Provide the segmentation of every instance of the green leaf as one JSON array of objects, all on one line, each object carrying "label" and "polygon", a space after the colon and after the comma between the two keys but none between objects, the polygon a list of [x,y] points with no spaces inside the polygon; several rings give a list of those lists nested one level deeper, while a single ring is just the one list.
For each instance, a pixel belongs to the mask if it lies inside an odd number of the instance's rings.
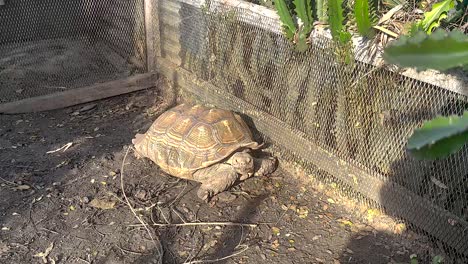
[{"label": "green leaf", "polygon": [[342,6],[343,0],[329,0],[329,20],[330,28],[333,39],[338,40],[340,40],[340,34],[342,34],[343,30],[343,23],[344,19],[343,14],[343,10]]},{"label": "green leaf", "polygon": [[438,27],[440,24],[441,20],[447,17],[446,13],[455,6],[455,0],[444,0],[444,1],[434,4],[431,11],[424,13],[424,18],[421,22],[421,24],[420,24],[425,31],[430,34],[434,28]]},{"label": "green leaf", "polygon": [[298,41],[297,41],[295,49],[300,52],[306,51],[308,48],[308,47],[307,43],[306,38],[303,38],[299,37]]},{"label": "green leaf", "polygon": [[291,40],[291,38],[292,40],[297,29],[293,19],[291,13],[288,8],[288,6],[285,1],[286,0],[274,0],[275,6],[276,9],[281,21],[283,24],[283,29],[287,38]]},{"label": "green leaf", "polygon": [[435,264],[439,264],[443,263],[443,257],[439,255],[436,255],[433,259],[432,263]]},{"label": "green leaf", "polygon": [[441,29],[439,29],[429,36],[423,32],[419,31],[413,37],[402,36],[397,40],[388,45],[384,51],[383,57],[387,63],[396,64],[405,67],[415,67],[420,70],[433,69],[443,71],[448,69],[462,66],[468,64],[468,36],[457,30],[448,33]]},{"label": "green leaf", "polygon": [[423,159],[434,159],[444,157],[454,153],[463,147],[468,141],[468,111],[464,111],[466,112],[461,116],[454,115],[446,117],[439,116],[429,121],[426,121],[421,128],[414,131],[413,135],[409,138],[407,148],[415,157]]},{"label": "green leaf", "polygon": [[304,29],[303,29],[305,34],[308,34],[312,30],[313,20],[311,4],[311,1],[305,0],[294,0],[293,2],[295,6],[295,11],[297,15],[298,18],[302,21]]},{"label": "green leaf", "polygon": [[358,32],[363,36],[367,36],[370,32],[371,26],[371,22],[369,14],[370,14],[369,9],[369,5],[368,0],[356,0],[354,10],[356,21],[358,28]]},{"label": "green leaf", "polygon": [[321,22],[327,23],[326,22],[328,21],[327,12],[328,1],[326,0],[317,0],[315,1],[316,5],[315,7],[316,9],[317,19]]}]

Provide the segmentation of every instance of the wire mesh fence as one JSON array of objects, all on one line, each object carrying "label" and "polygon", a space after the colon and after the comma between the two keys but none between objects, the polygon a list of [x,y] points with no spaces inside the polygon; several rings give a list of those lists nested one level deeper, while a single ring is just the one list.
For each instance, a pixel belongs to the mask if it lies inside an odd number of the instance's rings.
[{"label": "wire mesh fence", "polygon": [[[434,161],[418,161],[408,154],[405,149],[407,138],[424,120],[438,115],[461,114],[468,106],[467,96],[403,76],[382,67],[377,67],[357,61],[347,62],[346,58],[349,54],[325,37],[315,37],[307,53],[296,53],[279,31],[279,22],[266,16],[259,19],[258,13],[248,9],[224,5],[214,1],[203,4],[199,1],[160,1],[161,29],[172,33],[161,36],[162,46],[177,42],[180,47],[179,58],[181,67],[209,85],[203,90],[189,88],[198,99],[208,103],[215,103],[247,113],[256,113],[260,132],[279,146],[292,159],[300,161],[313,172],[324,179],[333,179],[354,192],[354,197],[365,197],[377,203],[389,212],[408,221],[443,242],[451,252],[458,254],[462,264],[468,254],[468,146],[447,158]],[[318,148],[304,149],[309,144]]]},{"label": "wire mesh fence", "polygon": [[102,1],[80,0],[54,0],[46,1],[19,0],[8,1],[0,7],[0,103],[10,102],[27,98],[59,92],[125,77],[145,71],[146,52],[145,47],[144,0],[125,1],[121,0],[106,0]]}]

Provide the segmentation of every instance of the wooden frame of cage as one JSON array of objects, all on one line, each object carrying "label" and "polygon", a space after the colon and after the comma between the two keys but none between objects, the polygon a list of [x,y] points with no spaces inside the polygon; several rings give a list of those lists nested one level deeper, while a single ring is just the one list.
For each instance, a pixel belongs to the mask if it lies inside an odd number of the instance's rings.
[{"label": "wooden frame of cage", "polygon": [[46,111],[69,107],[75,105],[86,103],[107,98],[154,87],[157,80],[156,70],[156,58],[160,57],[159,38],[159,31],[157,25],[159,24],[158,15],[158,0],[144,0],[145,27],[146,41],[146,65],[147,73],[140,74],[112,81],[90,85],[61,92],[54,93],[42,96],[33,97],[16,101],[0,104],[0,114],[16,114],[25,113]]}]

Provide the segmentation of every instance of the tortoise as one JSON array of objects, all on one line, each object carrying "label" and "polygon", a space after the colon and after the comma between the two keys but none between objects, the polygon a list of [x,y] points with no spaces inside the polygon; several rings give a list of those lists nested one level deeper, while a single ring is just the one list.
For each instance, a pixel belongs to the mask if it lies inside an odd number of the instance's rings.
[{"label": "tortoise", "polygon": [[181,104],[168,110],[159,116],[144,134],[136,134],[132,142],[135,149],[135,157],[140,158],[148,158],[157,164],[165,173],[177,177],[202,183],[197,193],[198,197],[206,202],[233,186],[238,181],[243,181],[253,176],[264,176],[275,171],[277,167],[277,159],[272,157],[262,158],[256,158],[251,155],[253,150],[260,149],[263,145],[254,141],[250,129],[238,114],[228,110],[200,105]]}]

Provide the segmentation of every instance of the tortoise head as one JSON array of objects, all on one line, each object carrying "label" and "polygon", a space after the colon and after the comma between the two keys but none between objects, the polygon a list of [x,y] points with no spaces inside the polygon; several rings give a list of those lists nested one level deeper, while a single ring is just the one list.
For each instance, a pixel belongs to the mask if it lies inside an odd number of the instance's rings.
[{"label": "tortoise head", "polygon": [[252,176],[254,172],[254,160],[248,150],[244,150],[246,151],[238,152],[234,153],[231,157],[229,162],[234,168],[238,174],[243,175],[248,175],[248,177]]}]

